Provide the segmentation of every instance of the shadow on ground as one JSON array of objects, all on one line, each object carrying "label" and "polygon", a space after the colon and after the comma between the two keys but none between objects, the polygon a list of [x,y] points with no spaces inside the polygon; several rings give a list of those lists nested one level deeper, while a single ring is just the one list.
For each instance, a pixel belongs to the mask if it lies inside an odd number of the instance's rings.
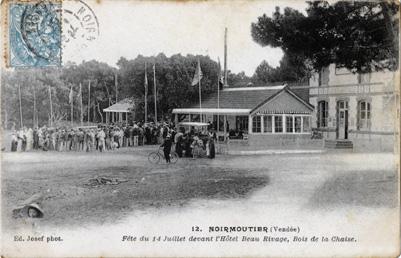
[{"label": "shadow on ground", "polygon": [[351,171],[344,174],[336,175],[330,178],[320,187],[316,190],[306,206],[309,208],[325,208],[327,209],[346,206],[350,205],[354,206],[377,207],[384,207],[393,208],[397,206],[397,180],[396,173],[392,171]]},{"label": "shadow on ground", "polygon": [[[72,226],[94,224],[112,223],[129,215],[138,210],[151,212],[155,209],[174,207],[182,207],[188,204],[192,199],[211,199],[224,201],[229,199],[246,198],[253,192],[265,186],[270,182],[268,176],[256,176],[243,170],[188,164],[182,167],[152,167],[148,168],[115,166],[106,168],[100,168],[84,171],[78,174],[60,173],[52,176],[46,173],[37,177],[27,178],[18,182],[14,179],[3,180],[3,206],[8,214],[2,217],[10,217],[12,205],[23,199],[29,198],[33,194],[40,192],[45,196],[43,202],[44,218],[39,222],[45,225]],[[115,185],[102,185],[98,187],[91,187],[86,184],[88,180],[98,176],[121,179],[126,181]],[[17,226],[24,219],[3,221]]]}]

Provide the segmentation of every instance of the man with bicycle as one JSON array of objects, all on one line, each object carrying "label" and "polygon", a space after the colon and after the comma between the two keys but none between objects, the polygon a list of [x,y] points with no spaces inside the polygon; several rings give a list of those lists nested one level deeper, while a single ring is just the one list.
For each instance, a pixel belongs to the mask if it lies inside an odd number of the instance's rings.
[{"label": "man with bicycle", "polygon": [[172,143],[171,139],[171,135],[172,134],[168,133],[164,141],[160,147],[163,147],[164,156],[165,156],[166,163],[170,163],[170,155]]}]

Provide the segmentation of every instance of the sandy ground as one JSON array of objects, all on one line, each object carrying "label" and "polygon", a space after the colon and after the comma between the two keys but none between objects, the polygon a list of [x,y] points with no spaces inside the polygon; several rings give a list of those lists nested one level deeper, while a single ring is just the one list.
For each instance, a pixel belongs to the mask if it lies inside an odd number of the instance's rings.
[{"label": "sandy ground", "polygon": [[[2,227],[6,233],[3,237],[3,255],[18,255],[38,245],[42,248],[35,255],[46,256],[71,255],[88,256],[136,256],[140,255],[197,256],[231,256],[235,255],[268,256],[296,255],[309,256],[325,254],[334,255],[352,254],[357,255],[392,255],[395,251],[398,228],[398,178],[394,164],[395,156],[389,153],[383,154],[336,153],[239,156],[219,156],[215,159],[181,159],[175,164],[151,165],[147,159],[147,155],[153,147],[120,150],[112,153],[57,153],[53,152],[17,153],[2,153]],[[210,236],[209,227],[225,225],[266,225],[293,226],[301,229],[298,235],[307,237],[318,236],[348,235],[356,238],[355,242],[347,243],[314,244],[309,241],[304,244],[293,242],[286,244],[271,243],[257,246],[247,243],[173,243],[152,243],[140,242],[128,243],[121,241],[124,235],[152,237],[170,235],[195,236]],[[35,193],[42,193],[44,197],[42,203],[44,219],[12,219],[12,208]],[[20,234],[53,235],[63,237],[63,243],[38,243],[22,244],[14,241],[13,237]],[[119,184],[96,187],[85,186],[88,180],[98,176],[118,178],[128,181]],[[193,226],[200,226],[200,232],[191,231]],[[276,236],[288,236],[291,240],[295,236],[281,233]],[[262,237],[260,233],[250,235]]]}]

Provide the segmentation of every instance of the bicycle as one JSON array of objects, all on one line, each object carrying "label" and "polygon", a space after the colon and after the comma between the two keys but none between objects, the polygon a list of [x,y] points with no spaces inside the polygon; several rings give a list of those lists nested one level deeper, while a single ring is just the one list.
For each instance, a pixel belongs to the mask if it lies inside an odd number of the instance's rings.
[{"label": "bicycle", "polygon": [[[161,160],[165,159],[164,153],[161,147],[158,150],[158,151],[151,152],[148,156],[148,161],[153,164],[158,164],[160,161]],[[176,163],[178,159],[178,155],[175,151],[171,151],[170,154],[170,163]]]}]

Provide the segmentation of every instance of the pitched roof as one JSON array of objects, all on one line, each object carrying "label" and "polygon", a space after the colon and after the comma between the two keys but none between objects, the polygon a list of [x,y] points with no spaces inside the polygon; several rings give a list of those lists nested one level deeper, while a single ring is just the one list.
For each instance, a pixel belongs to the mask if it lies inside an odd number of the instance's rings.
[{"label": "pitched roof", "polygon": [[[309,103],[308,99],[309,89],[299,88],[291,89],[285,85],[281,85],[279,86],[249,87],[237,88],[227,88],[220,91],[220,108],[217,110],[217,94],[216,92],[205,97],[202,101],[202,109],[199,108],[199,103],[194,103],[188,108],[173,109],[173,113],[203,113],[246,114],[253,113],[262,107],[267,107],[266,104],[270,103],[270,111],[279,113],[283,112],[296,113],[310,113],[314,107]],[[286,97],[280,97],[280,101],[276,98],[282,96],[284,93]],[[300,95],[296,94],[300,91]]]},{"label": "pitched roof", "polygon": [[126,98],[112,105],[107,108],[103,109],[103,112],[130,112],[135,105],[134,100],[130,98]]},{"label": "pitched roof", "polygon": [[[279,85],[281,86],[259,87],[254,87],[232,88],[227,88],[220,91],[220,103],[219,107],[222,109],[253,109],[257,105],[262,102],[274,95],[285,87],[285,85]],[[202,108],[217,108],[217,92],[205,97],[202,101]],[[189,107],[192,108],[199,108],[199,103],[195,103]]]},{"label": "pitched roof", "polygon": [[309,102],[305,101],[287,87],[279,91],[275,94],[257,105],[255,107],[250,113],[276,113],[301,114],[303,113],[308,114],[312,112],[314,107]]}]

